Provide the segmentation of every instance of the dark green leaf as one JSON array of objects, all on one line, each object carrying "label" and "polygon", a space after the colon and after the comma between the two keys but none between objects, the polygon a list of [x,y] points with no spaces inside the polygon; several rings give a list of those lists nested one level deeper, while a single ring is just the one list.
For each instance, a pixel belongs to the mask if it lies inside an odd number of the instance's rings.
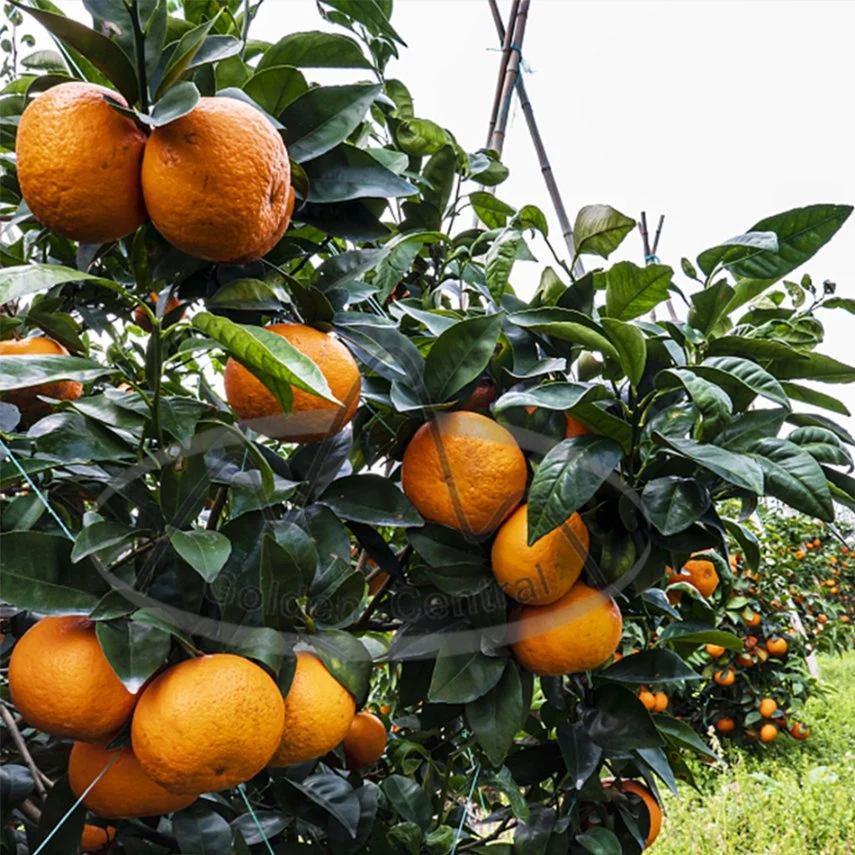
[{"label": "dark green leaf", "polygon": [[71,554],[71,563],[76,563],[89,556],[108,549],[113,550],[117,547],[127,546],[140,536],[140,532],[123,524],[111,521],[100,521],[82,529],[77,536]]},{"label": "dark green leaf", "polygon": [[604,387],[570,382],[549,382],[526,391],[510,391],[502,395],[495,403],[493,411],[497,414],[506,410],[519,407],[539,407],[556,411],[567,411],[586,400],[593,400],[607,396]]},{"label": "dark green leaf", "polygon": [[575,789],[579,790],[595,771],[603,753],[602,748],[593,742],[589,737],[582,722],[575,722],[571,724],[560,724],[557,729],[557,739],[566,768],[572,785]]},{"label": "dark green leaf", "polygon": [[262,70],[274,66],[291,66],[301,68],[372,68],[371,63],[367,60],[357,42],[344,35],[314,31],[291,33],[280,40],[265,52],[258,64],[258,69]]},{"label": "dark green leaf", "polygon": [[717,331],[722,320],[726,317],[727,311],[735,293],[733,288],[726,280],[722,279],[692,296],[688,317],[688,323],[694,328],[707,335]]},{"label": "dark green leaf", "polygon": [[382,0],[323,0],[326,4],[343,13],[352,19],[365,25],[369,32],[375,35],[381,35],[402,45],[407,46],[392,26],[389,20],[393,3]]},{"label": "dark green leaf", "polygon": [[509,663],[497,685],[481,697],[466,704],[466,716],[478,742],[493,765],[497,767],[501,765],[530,706],[531,696],[526,697],[518,666],[514,663]]},{"label": "dark green leaf", "polygon": [[232,831],[229,824],[210,804],[203,800],[198,800],[189,807],[176,813],[172,820],[172,829],[181,851],[198,855],[229,855],[232,851]]},{"label": "dark green leaf", "polygon": [[557,307],[522,310],[508,315],[510,322],[526,329],[530,329],[601,353],[620,363],[620,354],[617,349],[608,339],[595,322],[579,311]]},{"label": "dark green leaf", "polygon": [[648,312],[668,297],[673,271],[668,265],[653,264],[640,268],[628,260],[615,265],[604,274],[606,283],[606,315],[621,320],[630,320]]},{"label": "dark green leaf", "polygon": [[32,836],[33,851],[39,850],[39,855],[67,855],[78,851],[86,814],[85,807],[70,789],[67,776],[63,775],[48,792],[47,798],[42,806],[38,825]]},{"label": "dark green leaf", "polygon": [[494,580],[483,548],[455,530],[437,524],[429,523],[421,528],[408,529],[407,536],[414,549],[425,560],[427,567],[425,573],[430,581],[443,592],[457,596],[473,596],[488,587]]},{"label": "dark green leaf", "polygon": [[733,404],[727,393],[716,384],[694,374],[689,369],[666,369],[657,376],[656,387],[667,388],[677,382],[684,387],[695,405],[701,413],[702,419],[700,438],[705,439],[718,435],[729,422],[732,412]]},{"label": "dark green leaf", "polygon": [[507,660],[502,658],[488,657],[478,649],[466,650],[468,644],[467,639],[452,636],[443,641],[437,657],[428,694],[429,700],[436,703],[467,703],[478,699],[495,687],[503,675]]},{"label": "dark green leaf", "polygon": [[169,654],[171,643],[171,636],[161,629],[131,620],[122,619],[108,622],[102,621],[96,624],[96,633],[102,649],[113,670],[131,694],[136,694],[153,673],[163,664]]},{"label": "dark green leaf", "polygon": [[668,536],[682,532],[695,522],[705,513],[711,502],[709,491],[694,478],[684,478],[673,476],[665,476],[653,480],[647,483],[642,492],[642,504],[646,518],[664,535]]},{"label": "dark green leaf", "polygon": [[327,629],[312,636],[312,645],[334,677],[353,694],[358,705],[362,705],[368,695],[372,665],[371,657],[362,642],[351,633],[332,629]]},{"label": "dark green leaf", "polygon": [[607,258],[636,226],[636,222],[608,205],[590,205],[582,208],[577,215],[573,232],[576,254],[592,254]]},{"label": "dark green leaf", "polygon": [[157,101],[149,115],[139,114],[140,120],[149,126],[155,128],[162,127],[191,112],[199,102],[200,94],[194,83],[190,81],[184,81],[168,90],[164,96]]},{"label": "dark green leaf", "polygon": [[[734,263],[758,251],[763,251],[773,254],[777,254],[779,249],[778,238],[774,231],[765,231],[759,232],[751,231],[726,240],[719,245],[703,251],[697,258],[698,265],[707,277],[720,262],[725,269],[731,269]],[[753,274],[735,272],[739,275],[751,276]]]},{"label": "dark green leaf", "polygon": [[425,832],[431,823],[433,812],[429,798],[416,781],[394,773],[381,782],[381,788],[392,808],[404,819],[417,825]]},{"label": "dark green leaf", "polygon": [[159,99],[174,84],[181,80],[188,72],[193,61],[216,22],[216,18],[212,18],[183,34],[171,54],[155,92],[155,99]]},{"label": "dark green leaf", "polygon": [[655,439],[672,450],[704,467],[730,483],[748,490],[758,495],[763,495],[763,471],[753,459],[718,447],[705,445],[688,439],[669,438],[655,433]]},{"label": "dark green leaf", "polygon": [[789,382],[782,382],[780,385],[789,399],[817,406],[845,416],[850,416],[851,412],[843,402],[832,396],[801,385]]},{"label": "dark green leaf", "polygon": [[623,850],[620,842],[616,835],[611,830],[601,827],[594,827],[576,836],[575,839],[589,855],[621,855]]},{"label": "dark green leaf", "polygon": [[315,159],[305,163],[305,169],[310,181],[309,201],[326,204],[367,197],[393,197],[410,196],[417,192],[415,186],[380,164],[370,153],[349,144],[344,144]]},{"label": "dark green leaf", "polygon": [[697,680],[703,677],[684,662],[682,658],[670,650],[660,648],[653,650],[644,650],[632,656],[627,656],[610,666],[599,674],[600,678],[622,683],[646,685],[654,683],[659,684],[679,683],[686,680]]},{"label": "dark green leaf", "polygon": [[701,623],[693,622],[676,622],[670,624],[661,631],[659,638],[659,643],[672,642],[690,643],[695,645],[706,644],[716,644],[736,652],[742,651],[744,647],[742,638],[732,633],[717,629]]},{"label": "dark green leaf", "polygon": [[759,567],[761,556],[760,549],[760,545],[756,536],[750,529],[732,520],[724,519],[722,521],[729,535],[734,538],[743,551],[746,564],[751,570],[755,570]]},{"label": "dark green leaf", "polygon": [[619,355],[619,363],[631,385],[635,387],[640,383],[645,369],[647,354],[646,338],[641,330],[635,325],[610,318],[602,318],[601,323],[608,337],[615,346]]},{"label": "dark green leaf", "polygon": [[64,380],[74,380],[85,383],[110,373],[115,369],[100,365],[92,360],[71,356],[58,355],[38,356],[25,354],[16,356],[0,356],[0,392]]},{"label": "dark green leaf", "polygon": [[330,507],[340,518],[368,524],[403,527],[423,525],[422,519],[402,491],[393,483],[380,475],[372,474],[346,476],[334,481],[318,499],[318,503]]},{"label": "dark green leaf", "polygon": [[347,781],[335,774],[312,774],[301,782],[288,778],[290,784],[336,819],[346,830],[351,838],[355,837],[360,815],[360,803],[352,787]]},{"label": "dark green leaf", "polygon": [[796,429],[787,436],[787,440],[797,445],[812,456],[818,463],[852,467],[852,459],[848,452],[844,449],[840,439],[835,433],[825,428],[813,426],[807,426]]},{"label": "dark green leaf", "polygon": [[39,421],[28,431],[28,436],[36,441],[36,447],[44,453],[54,455],[68,462],[74,461],[84,463],[127,459],[134,456],[134,448],[117,434],[98,422],[71,411],[53,413]]},{"label": "dark green leaf", "polygon": [[662,742],[652,718],[639,699],[631,691],[621,686],[607,683],[600,686],[595,693],[593,706],[583,710],[582,720],[589,737],[598,745],[612,752],[649,747],[659,747]]},{"label": "dark green leaf", "polygon": [[679,748],[686,748],[697,753],[715,760],[720,759],[695,732],[688,724],[670,716],[656,716],[655,725],[658,730],[665,738],[668,743]]},{"label": "dark green leaf", "polygon": [[510,274],[520,248],[523,243],[523,236],[519,231],[512,229],[507,229],[489,247],[485,261],[485,269],[487,284],[490,292],[496,300],[500,298],[508,286]]},{"label": "dark green leaf", "polygon": [[260,68],[242,85],[242,90],[256,102],[270,116],[279,117],[288,105],[308,91],[309,87],[303,74],[294,67],[276,65]]},{"label": "dark green leaf", "polygon": [[789,356],[775,360],[769,367],[769,371],[780,380],[801,379],[809,379],[820,382],[829,383],[850,383],[855,382],[855,368],[826,355],[814,352],[802,353],[797,356]]},{"label": "dark green leaf", "polygon": [[205,505],[210,492],[210,475],[203,455],[192,451],[186,454],[179,454],[171,463],[164,467],[161,479],[160,494],[160,502],[167,522],[179,529],[194,521]]},{"label": "dark green leaf", "polygon": [[[751,360],[738,357],[709,357],[699,366],[693,368],[697,373],[717,383],[726,390],[730,388],[728,384],[735,384],[741,393],[739,397],[740,410],[746,408],[756,394],[790,409],[789,399],[785,391],[775,377]],[[730,394],[735,403],[738,397],[734,394]]]},{"label": "dark green leaf", "polygon": [[212,582],[225,564],[231,551],[231,544],[227,537],[218,531],[193,531],[185,532],[175,530],[170,535],[170,541],[173,547],[180,557],[196,570],[205,581]]}]

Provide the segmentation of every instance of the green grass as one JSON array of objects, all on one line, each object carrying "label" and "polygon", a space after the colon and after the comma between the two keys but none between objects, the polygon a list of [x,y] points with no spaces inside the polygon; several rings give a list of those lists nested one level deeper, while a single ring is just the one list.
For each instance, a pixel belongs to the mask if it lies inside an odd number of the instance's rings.
[{"label": "green grass", "polygon": [[842,657],[824,656],[819,659],[821,677],[830,690],[828,696],[809,700],[803,716],[812,727],[811,739],[802,744],[782,735],[768,750],[754,753],[727,751],[727,769],[704,770],[698,778],[703,794],[681,784],[681,799],[666,796],[666,818],[663,831],[652,850],[657,855],[852,855],[855,851],[855,651]]}]

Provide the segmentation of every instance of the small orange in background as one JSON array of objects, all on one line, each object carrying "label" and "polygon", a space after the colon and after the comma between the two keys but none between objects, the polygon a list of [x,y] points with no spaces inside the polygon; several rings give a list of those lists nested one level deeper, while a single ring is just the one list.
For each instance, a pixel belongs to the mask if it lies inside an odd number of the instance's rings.
[{"label": "small orange in background", "polygon": [[649,817],[648,832],[645,842],[645,848],[650,847],[657,838],[661,830],[662,822],[662,809],[652,792],[643,784],[637,781],[624,779],[618,781],[614,779],[604,779],[602,783],[604,787],[618,789],[622,792],[632,794],[639,797],[645,806]]},{"label": "small orange in background", "polygon": [[745,608],[741,614],[743,622],[749,627],[756,627],[760,625],[761,621],[761,616],[756,612],[749,608]]},{"label": "small orange in background", "polygon": [[492,379],[488,378],[482,378],[476,385],[469,397],[459,405],[460,409],[469,411],[482,410],[487,410],[496,397],[496,386]]},{"label": "small orange in background", "polygon": [[735,659],[736,663],[742,667],[747,668],[753,667],[756,663],[754,658],[751,654],[743,652],[737,655]]},{"label": "small orange in background", "polygon": [[768,723],[763,725],[760,731],[760,740],[764,743],[771,743],[778,737],[779,731],[776,725],[771,723]]},{"label": "small orange in background", "polygon": [[527,546],[528,518],[528,504],[523,504],[515,510],[499,529],[491,550],[491,564],[493,573],[501,589],[518,602],[531,605],[547,605],[564,596],[580,577],[588,553],[589,532],[579,513],[573,513],[565,523],[542,537],[531,546]]},{"label": "small orange in background", "polygon": [[752,742],[757,740],[759,735],[758,731],[752,728],[749,728],[744,731],[744,735],[747,740]]},{"label": "small orange in background", "polygon": [[313,442],[325,439],[339,432],[353,417],[359,405],[361,390],[361,376],[356,362],[345,346],[334,336],[304,324],[270,324],[264,329],[283,338],[292,346],[313,361],[322,373],[337,404],[298,388],[291,386],[293,398],[291,409],[286,415],[273,393],[245,367],[232,358],[228,360],[224,375],[225,396],[238,418],[254,430],[266,436],[291,442]]},{"label": "small orange in background", "polygon": [[771,698],[766,697],[761,700],[758,708],[761,715],[765,718],[771,718],[773,714],[777,711],[778,706],[775,700]]},{"label": "small orange in background", "polygon": [[729,733],[734,731],[736,726],[734,719],[730,717],[720,717],[715,724],[715,729],[722,733]]},{"label": "small orange in background", "polygon": [[572,415],[567,412],[566,417],[565,438],[571,438],[577,436],[591,435],[593,432],[581,422]]},{"label": "small orange in background", "polygon": [[796,560],[800,561],[804,559],[805,557],[805,552],[802,550],[797,550],[795,554],[795,556]]},{"label": "small orange in background", "polygon": [[[719,583],[719,578],[714,565],[711,561],[700,558],[692,558],[676,573],[668,567],[668,578],[670,584],[681,582],[687,583],[696,588],[703,597],[708,598],[715,592]],[[704,553],[696,553],[701,556]]]},{"label": "small orange in background", "polygon": [[655,693],[655,704],[654,711],[660,713],[664,712],[667,708],[669,703],[669,698],[665,693],[660,691]]},{"label": "small orange in background", "polygon": [[818,548],[821,546],[821,542],[819,538],[815,538],[813,542],[813,544],[814,548]]},{"label": "small orange in background", "polygon": [[705,650],[707,654],[714,658],[719,658],[725,654],[726,650],[724,646],[713,644],[705,644]]},{"label": "small orange in background", "polygon": [[820,624],[824,624],[828,622],[828,617],[824,614],[820,614],[817,618],[817,619]]},{"label": "small orange in background", "polygon": [[717,684],[725,687],[733,685],[735,681],[735,673],[733,667],[729,667],[722,670],[716,671],[713,678]]},{"label": "small orange in background", "polygon": [[801,741],[809,738],[811,731],[810,727],[800,722],[794,722],[789,731],[790,735],[794,738]]},{"label": "small orange in background", "polygon": [[[136,305],[132,312],[132,321],[145,332],[150,333],[152,330],[152,324],[148,314],[141,305]],[[181,301],[177,295],[173,295],[169,300],[165,308],[164,316],[168,315],[182,305]],[[158,295],[155,291],[150,293],[150,302],[156,306],[158,299]]]},{"label": "small orange in background", "polygon": [[779,657],[786,655],[788,648],[788,644],[786,640],[780,637],[774,637],[767,640],[766,645],[766,649],[771,655]]},{"label": "small orange in background", "polygon": [[103,827],[85,823],[81,837],[80,849],[82,853],[93,852],[97,852],[104,849],[116,839],[116,830],[114,826]]},{"label": "small orange in background", "polygon": [[752,650],[757,647],[758,641],[757,637],[752,635],[744,637],[744,646],[746,650]]},{"label": "small orange in background", "polygon": [[[63,400],[76,400],[81,397],[83,388],[80,382],[68,380],[34,385],[0,393],[0,400],[17,406],[23,415],[39,415],[49,413],[52,406],[39,400],[38,395]],[[68,356],[69,352],[63,345],[52,339],[40,335],[20,339],[0,341],[0,356],[30,357],[43,356]]]},{"label": "small orange in background", "polygon": [[655,694],[645,689],[639,693],[639,699],[648,711],[655,711],[656,705],[656,699]]},{"label": "small orange in background", "polygon": [[844,614],[840,616],[840,621],[845,624],[847,624],[850,622],[850,618],[848,614]]},{"label": "small orange in background", "polygon": [[378,762],[385,752],[387,737],[385,727],[380,719],[368,712],[360,712],[353,719],[343,741],[343,747],[347,768],[352,770],[371,766]]}]

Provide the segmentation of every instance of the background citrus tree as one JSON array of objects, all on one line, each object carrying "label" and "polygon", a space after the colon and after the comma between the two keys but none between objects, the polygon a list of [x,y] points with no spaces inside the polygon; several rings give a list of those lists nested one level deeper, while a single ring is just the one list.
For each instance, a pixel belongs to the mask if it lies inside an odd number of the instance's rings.
[{"label": "background citrus tree", "polygon": [[[530,301],[511,288],[515,263],[531,259],[527,233],[549,234],[543,212],[495,196],[507,173],[493,151],[468,151],[449,131],[418,115],[406,86],[385,71],[404,43],[391,22],[391,2],[324,1],[320,11],[342,33],[291,33],[274,42],[255,41],[241,3],[89,2],[91,29],[42,0],[24,8],[56,37],[58,50],[21,59],[0,99],[3,154],[0,394],[4,640],[16,710],[4,694],[4,724],[14,736],[4,767],[2,851],[73,853],[83,832],[128,853],[316,851],[390,853],[487,851],[632,853],[653,842],[661,819],[656,788],[690,775],[684,753],[715,754],[688,723],[644,705],[638,690],[699,679],[692,662],[706,643],[741,652],[744,641],[717,623],[734,585],[727,556],[731,536],[754,571],[760,546],[744,520],[764,494],[823,521],[834,518],[834,502],[855,503],[847,433],[830,418],[798,412],[802,402],[840,412],[840,403],[799,381],[851,382],[855,369],[821,353],[822,310],[853,311],[853,302],[806,280],[776,285],[833,237],[852,207],[827,203],[781,213],[679,265],[620,263],[573,277],[575,258],[555,259]],[[580,210],[575,225],[576,256],[607,260],[636,224],[609,205]],[[718,581],[711,592],[665,573],[707,549]],[[61,125],[76,147],[46,145],[57,114],[67,108],[98,123]],[[60,629],[75,640],[75,667],[57,667],[48,638]],[[354,83],[312,86],[309,68],[353,68]],[[362,707],[376,712],[352,743],[341,740]],[[678,300],[687,320],[662,319],[666,301]],[[536,601],[527,589],[544,579],[551,594]],[[96,677],[110,688],[110,705],[91,688]],[[100,703],[116,713],[105,723],[94,714]],[[537,575],[557,553],[554,578]],[[742,514],[718,511],[735,499]]]}]

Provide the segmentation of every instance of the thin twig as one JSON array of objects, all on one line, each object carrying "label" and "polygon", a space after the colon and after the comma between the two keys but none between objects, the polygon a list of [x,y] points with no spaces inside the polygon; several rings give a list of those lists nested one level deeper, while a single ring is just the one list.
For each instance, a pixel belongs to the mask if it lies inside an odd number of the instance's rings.
[{"label": "thin twig", "polygon": [[226,501],[228,489],[226,486],[220,486],[217,491],[215,498],[210,511],[206,525],[206,530],[215,530],[219,522],[220,517]]},{"label": "thin twig", "polygon": [[46,777],[37,766],[30,753],[13,716],[4,705],[0,705],[0,716],[8,729],[19,754],[24,760],[32,775],[36,789],[42,799],[46,798],[47,792],[44,782]]}]

